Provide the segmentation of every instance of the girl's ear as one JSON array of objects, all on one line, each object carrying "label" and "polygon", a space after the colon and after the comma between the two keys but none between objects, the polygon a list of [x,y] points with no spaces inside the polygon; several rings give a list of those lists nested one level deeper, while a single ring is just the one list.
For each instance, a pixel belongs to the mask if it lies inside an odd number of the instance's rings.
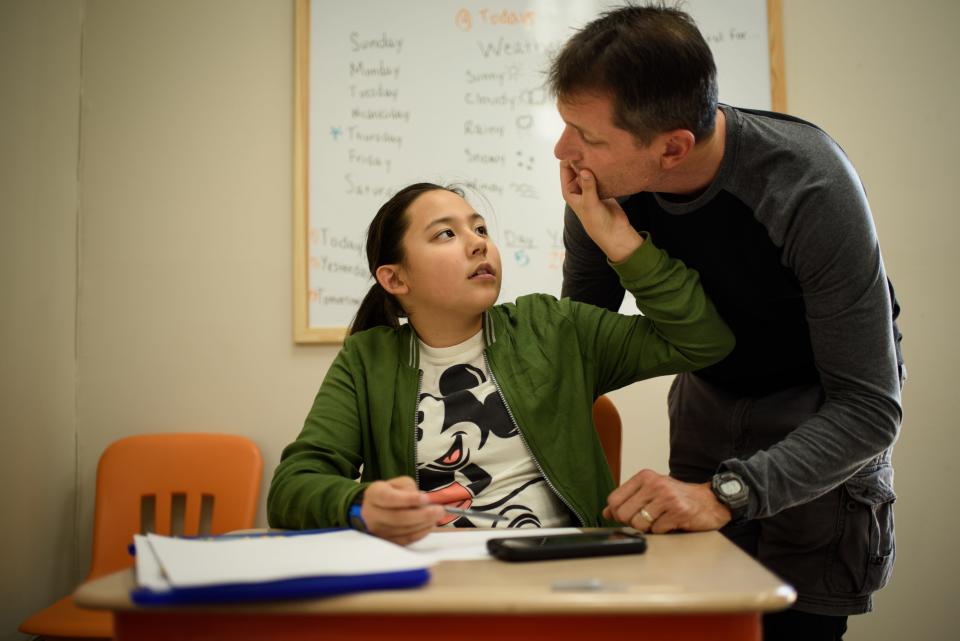
[{"label": "girl's ear", "polygon": [[395,296],[403,295],[409,293],[409,288],[403,279],[399,265],[392,265],[382,265],[377,268],[375,275],[378,282],[385,291]]}]

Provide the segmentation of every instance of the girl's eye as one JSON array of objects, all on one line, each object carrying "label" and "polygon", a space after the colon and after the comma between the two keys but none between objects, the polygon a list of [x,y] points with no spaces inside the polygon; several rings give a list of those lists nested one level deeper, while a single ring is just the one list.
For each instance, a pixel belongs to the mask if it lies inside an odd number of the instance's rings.
[{"label": "girl's eye", "polygon": [[456,237],[451,229],[446,229],[439,232],[434,238],[443,238],[448,239]]},{"label": "girl's eye", "polygon": [[484,236],[488,236],[488,230],[486,226],[482,225],[477,227],[476,232],[479,235]]}]

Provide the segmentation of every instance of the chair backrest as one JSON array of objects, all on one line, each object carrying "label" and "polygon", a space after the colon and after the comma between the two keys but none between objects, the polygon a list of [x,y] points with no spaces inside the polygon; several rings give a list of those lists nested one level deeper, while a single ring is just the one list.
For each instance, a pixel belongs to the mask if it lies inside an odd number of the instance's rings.
[{"label": "chair backrest", "polygon": [[592,412],[594,424],[598,434],[615,483],[619,486],[620,480],[622,433],[622,424],[620,416],[613,402],[606,396],[600,396],[595,401]]},{"label": "chair backrest", "polygon": [[92,559],[88,580],[132,565],[133,559],[127,552],[134,533],[150,532],[190,536],[213,534],[253,527],[262,472],[262,457],[256,445],[245,437],[227,434],[170,433],[132,436],[118,440],[107,447],[101,456],[97,470]]}]

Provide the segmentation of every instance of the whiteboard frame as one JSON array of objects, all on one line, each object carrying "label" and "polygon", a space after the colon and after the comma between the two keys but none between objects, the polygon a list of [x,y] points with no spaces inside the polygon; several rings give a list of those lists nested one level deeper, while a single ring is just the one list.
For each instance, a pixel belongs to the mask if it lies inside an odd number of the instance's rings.
[{"label": "whiteboard frame", "polygon": [[[308,254],[309,222],[309,118],[310,12],[311,0],[295,0],[294,90],[293,197],[293,337],[295,344],[341,344],[346,336],[347,327],[314,327],[309,325],[309,258]],[[771,103],[773,111],[786,112],[787,107],[783,41],[781,0],[767,0],[769,58],[771,82]]]}]

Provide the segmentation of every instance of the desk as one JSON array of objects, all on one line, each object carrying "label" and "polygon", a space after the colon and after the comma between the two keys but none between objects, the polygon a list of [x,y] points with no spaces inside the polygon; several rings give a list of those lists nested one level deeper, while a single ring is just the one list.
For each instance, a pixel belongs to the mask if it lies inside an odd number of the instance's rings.
[{"label": "desk", "polygon": [[[82,607],[114,610],[116,640],[231,639],[390,641],[437,639],[476,641],[520,639],[524,641],[593,640],[602,638],[660,640],[760,641],[760,613],[789,607],[796,592],[716,532],[649,535],[646,554],[514,564],[492,560],[442,562],[431,568],[431,582],[419,589],[371,592],[299,601],[158,609],[135,606],[128,597],[135,580],[132,568],[81,585],[74,595]],[[604,591],[555,591],[553,582],[598,579],[610,588]]]}]

